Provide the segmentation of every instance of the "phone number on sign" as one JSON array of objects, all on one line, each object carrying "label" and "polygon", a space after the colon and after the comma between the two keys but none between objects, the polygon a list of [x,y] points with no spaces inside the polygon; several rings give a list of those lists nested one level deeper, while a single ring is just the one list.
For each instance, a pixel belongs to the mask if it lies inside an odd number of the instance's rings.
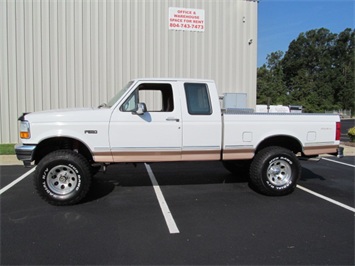
[{"label": "phone number on sign", "polygon": [[185,24],[181,23],[182,24],[176,23],[170,23],[170,27],[173,28],[177,28],[192,29],[196,29],[203,30],[204,28],[204,26],[202,25],[189,24]]}]

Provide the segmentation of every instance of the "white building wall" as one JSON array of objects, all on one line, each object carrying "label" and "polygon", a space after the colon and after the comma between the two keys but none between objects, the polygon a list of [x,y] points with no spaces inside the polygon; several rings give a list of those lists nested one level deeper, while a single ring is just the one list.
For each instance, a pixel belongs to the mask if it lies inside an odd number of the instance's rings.
[{"label": "white building wall", "polygon": [[[72,107],[95,106],[107,101],[130,79],[140,77],[179,77],[215,79],[221,95],[225,92],[244,92],[248,94],[248,107],[256,107],[257,1],[237,0],[211,0],[207,1],[193,0],[139,0],[106,0],[77,0],[73,1],[55,0],[0,0],[0,102],[1,106],[0,125],[0,143],[14,143],[18,141],[18,125],[17,118],[23,113],[51,109]],[[200,9],[205,10],[205,31],[201,32],[169,30],[169,7],[176,7]]]}]

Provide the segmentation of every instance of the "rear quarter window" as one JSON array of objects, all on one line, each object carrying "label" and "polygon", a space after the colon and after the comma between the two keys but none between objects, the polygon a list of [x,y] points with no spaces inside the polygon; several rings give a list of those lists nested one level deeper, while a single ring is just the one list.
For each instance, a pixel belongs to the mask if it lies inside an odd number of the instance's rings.
[{"label": "rear quarter window", "polygon": [[188,113],[191,115],[210,115],[212,114],[212,110],[211,105],[207,84],[199,83],[185,83],[184,86],[187,103]]}]

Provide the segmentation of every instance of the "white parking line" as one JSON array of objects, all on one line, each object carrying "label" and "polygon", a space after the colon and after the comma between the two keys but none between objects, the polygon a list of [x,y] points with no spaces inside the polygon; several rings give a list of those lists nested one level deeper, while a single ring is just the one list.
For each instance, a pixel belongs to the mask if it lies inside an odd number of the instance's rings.
[{"label": "white parking line", "polygon": [[0,195],[18,183],[29,175],[35,171],[36,167],[33,167],[33,168],[15,180],[0,190]]},{"label": "white parking line", "polygon": [[355,208],[349,206],[337,201],[325,196],[313,191],[299,185],[297,185],[297,189],[298,188],[313,195],[325,200],[339,206],[343,208],[351,211],[355,213]]},{"label": "white parking line", "polygon": [[327,157],[322,157],[322,159],[328,161],[344,165],[355,168],[355,165],[345,163],[341,162],[326,158]]},{"label": "white parking line", "polygon": [[144,163],[152,183],[159,203],[166,222],[169,230],[170,234],[173,234],[180,233],[175,222],[173,217],[166,202],[159,185],[157,182],[155,177],[151,168],[148,164]]}]

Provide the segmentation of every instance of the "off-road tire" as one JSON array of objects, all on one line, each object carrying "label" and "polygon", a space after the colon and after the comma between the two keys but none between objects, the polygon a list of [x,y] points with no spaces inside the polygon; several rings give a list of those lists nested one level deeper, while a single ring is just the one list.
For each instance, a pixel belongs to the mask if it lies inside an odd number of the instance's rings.
[{"label": "off-road tire", "polygon": [[256,154],[252,162],[250,169],[250,182],[252,183],[253,187],[263,194],[273,196],[280,196],[289,194],[293,192],[301,175],[301,167],[299,161],[293,152],[285,148],[274,146],[265,148]]},{"label": "off-road tire", "polygon": [[42,159],[37,166],[34,175],[34,184],[37,191],[41,198],[53,205],[61,206],[66,205],[72,205],[81,201],[89,191],[92,177],[91,167],[88,161],[82,155],[70,150],[58,150],[60,151],[55,151],[49,154]]}]

